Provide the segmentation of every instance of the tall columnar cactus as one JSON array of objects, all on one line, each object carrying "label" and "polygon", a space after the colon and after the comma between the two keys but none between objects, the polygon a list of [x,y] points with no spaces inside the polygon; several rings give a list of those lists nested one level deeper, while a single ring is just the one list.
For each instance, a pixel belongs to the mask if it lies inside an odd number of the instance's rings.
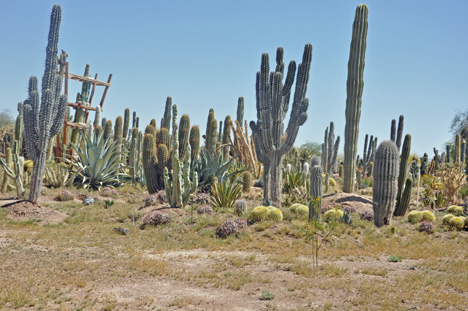
[{"label": "tall columnar cactus", "polygon": [[356,159],[359,130],[359,124],[361,112],[362,96],[364,84],[363,76],[364,72],[365,61],[366,41],[368,25],[368,9],[366,5],[362,4],[357,7],[353,26],[353,30],[348,67],[346,111],[345,139],[344,150],[344,174],[343,191],[347,193],[352,193],[354,188],[356,165],[355,159]]},{"label": "tall columnar cactus", "polygon": [[164,181],[167,199],[171,207],[176,208],[185,206],[187,203],[191,193],[195,192],[198,184],[198,179],[197,172],[194,172],[193,177],[193,181],[190,180],[191,156],[190,144],[187,144],[187,149],[184,160],[183,162],[179,160],[179,144],[177,132],[177,106],[173,105],[173,116],[172,152],[171,156],[172,166],[171,174],[169,177],[169,170],[165,167],[164,174]]},{"label": "tall columnar cactus", "polygon": [[[404,216],[408,208],[411,194],[412,184],[412,178],[408,178],[408,160],[410,155],[411,143],[411,135],[407,134],[405,137],[401,153],[400,162],[400,166],[398,178],[398,183],[397,200],[395,209],[394,216]],[[408,188],[408,179],[411,183]]]},{"label": "tall columnar cactus", "polygon": [[402,137],[404,126],[404,116],[402,115],[400,115],[398,123],[398,130],[396,127],[396,121],[397,120],[393,119],[391,125],[391,131],[390,138],[393,142],[397,143],[396,144],[399,151],[401,146]]},{"label": "tall columnar cactus", "polygon": [[129,108],[126,108],[124,114],[123,134],[123,139],[127,140],[129,135],[129,128],[130,116],[130,112]]},{"label": "tall columnar cactus", "polygon": [[461,138],[460,134],[458,134],[456,135],[455,144],[455,149],[454,158],[454,162],[457,163],[461,161]]},{"label": "tall columnar cactus", "polygon": [[191,148],[191,160],[194,161],[198,160],[200,153],[200,131],[198,125],[193,125],[190,131],[189,140],[189,141]]},{"label": "tall columnar cactus", "polygon": [[294,61],[290,62],[287,75],[283,86],[284,69],[283,56],[283,49],[278,47],[276,58],[277,65],[276,70],[270,73],[269,66],[269,57],[267,53],[262,54],[261,68],[256,77],[257,122],[251,121],[250,125],[254,138],[256,151],[258,159],[264,166],[264,200],[271,200],[275,206],[279,206],[281,201],[281,193],[282,157],[290,150],[294,143],[300,126],[304,124],[307,119],[307,110],[309,103],[306,97],[307,86],[312,58],[312,44],[305,44],[302,63],[298,67],[296,86],[289,123],[285,132],[283,122],[288,111],[290,95],[296,72],[296,65]]},{"label": "tall columnar cactus", "polygon": [[323,194],[323,186],[322,173],[322,169],[320,165],[314,165],[315,163],[311,160],[310,178],[310,190],[309,194],[310,198],[309,207],[309,220],[319,218],[319,211],[317,211],[317,202],[319,208]]},{"label": "tall columnar cactus", "polygon": [[242,176],[242,185],[243,183],[242,192],[245,193],[249,193],[251,188],[252,179],[252,175],[251,174],[248,170],[244,172]]},{"label": "tall columnar cactus", "polygon": [[187,150],[187,147],[189,144],[190,120],[189,116],[185,114],[180,119],[178,135],[179,145],[179,157],[183,159]]},{"label": "tall columnar cactus", "polygon": [[211,122],[208,128],[210,132],[207,132],[206,139],[206,148],[208,152],[212,155],[215,153],[218,141],[218,134],[217,130],[218,128],[218,124],[216,119],[211,119]]},{"label": "tall columnar cactus", "polygon": [[149,193],[151,194],[155,193],[160,190],[159,180],[158,176],[157,167],[156,149],[154,137],[151,133],[145,133],[143,140],[142,156],[143,168],[144,173],[147,187]]},{"label": "tall columnar cactus", "polygon": [[172,97],[167,97],[165,107],[164,113],[163,117],[161,121],[161,128],[165,128],[169,130],[170,129],[171,121],[171,117],[172,101]]},{"label": "tall columnar cactus", "polygon": [[96,108],[95,114],[95,118],[93,124],[95,130],[98,126],[102,125],[101,124],[101,107],[98,105]]},{"label": "tall columnar cactus", "polygon": [[393,141],[385,141],[380,144],[375,153],[373,191],[373,198],[374,220],[376,226],[379,227],[390,224],[395,207],[398,187],[398,177],[399,155],[398,149],[396,145]]},{"label": "tall columnar cactus", "polygon": [[371,162],[373,162],[376,145],[376,139],[375,141],[372,135],[371,135],[369,140],[369,137],[367,133],[365,137],[365,138],[363,154],[363,157],[361,161],[362,169],[362,177],[364,177],[367,175],[367,171],[369,166]]},{"label": "tall columnar cactus", "polygon": [[232,120],[231,122],[231,118],[228,114],[225,119],[224,124],[222,137],[223,153],[223,158],[225,162],[229,159],[230,149],[230,144],[231,140],[230,138],[231,126]]},{"label": "tall columnar cactus", "polygon": [[117,141],[117,145],[116,152],[121,154],[122,150],[123,130],[123,120],[121,116],[118,116],[116,119],[114,129],[114,140]]},{"label": "tall columnar cactus", "polygon": [[159,144],[163,144],[166,145],[169,149],[170,145],[170,136],[169,132],[167,128],[162,128],[158,131],[158,135],[157,140],[159,146]]},{"label": "tall columnar cactus", "polygon": [[238,124],[243,124],[244,112],[244,99],[243,97],[239,97],[238,100],[237,112],[237,116],[236,120],[240,123]]},{"label": "tall columnar cactus", "polygon": [[[59,5],[55,5],[52,10],[47,49],[44,75],[42,79],[42,92],[39,96],[37,77],[30,77],[28,91],[29,95],[28,99],[24,102],[24,122],[27,153],[34,163],[31,181],[31,186],[29,198],[31,202],[36,203],[40,197],[45,167],[46,155],[50,138],[55,137],[62,127],[66,112],[67,102],[67,95],[61,95],[62,79],[57,74],[57,59],[59,32],[61,17],[61,9]],[[41,97],[41,104],[38,102]]]},{"label": "tall columnar cactus", "polygon": [[136,111],[133,112],[132,121],[132,128],[133,128],[137,127],[136,120],[137,116],[136,115]]},{"label": "tall columnar cactus", "polygon": [[112,139],[113,135],[112,128],[112,122],[111,120],[107,120],[105,124],[104,131],[104,137],[103,135],[104,140],[108,140],[106,139],[110,138]]},{"label": "tall columnar cactus", "polygon": [[460,158],[460,162],[465,163],[466,149],[466,142],[467,141],[463,140],[461,142]]}]

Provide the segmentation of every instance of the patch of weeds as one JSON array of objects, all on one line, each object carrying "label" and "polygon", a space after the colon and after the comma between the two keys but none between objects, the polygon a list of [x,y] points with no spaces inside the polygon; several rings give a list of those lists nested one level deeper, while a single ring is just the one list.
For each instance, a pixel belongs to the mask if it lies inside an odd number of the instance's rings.
[{"label": "patch of weeds", "polygon": [[260,300],[273,300],[275,296],[272,292],[268,291],[262,291],[262,296],[261,294]]},{"label": "patch of weeds", "polygon": [[396,255],[390,254],[389,257],[389,262],[401,262],[402,260],[402,255]]}]

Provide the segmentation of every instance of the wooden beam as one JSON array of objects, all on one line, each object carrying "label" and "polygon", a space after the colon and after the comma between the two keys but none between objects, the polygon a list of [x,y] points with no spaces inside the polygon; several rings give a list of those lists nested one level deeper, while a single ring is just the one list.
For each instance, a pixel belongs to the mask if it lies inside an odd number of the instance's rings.
[{"label": "wooden beam", "polygon": [[111,84],[112,76],[114,75],[110,74],[109,75],[107,83],[108,84],[105,89],[103,95],[103,96],[100,103],[101,110],[107,94],[107,92]]}]

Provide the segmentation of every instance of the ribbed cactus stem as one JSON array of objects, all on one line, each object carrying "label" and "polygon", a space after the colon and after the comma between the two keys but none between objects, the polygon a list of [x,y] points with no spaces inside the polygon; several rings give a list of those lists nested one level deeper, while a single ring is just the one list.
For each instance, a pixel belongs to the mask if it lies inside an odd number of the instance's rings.
[{"label": "ribbed cactus stem", "polygon": [[111,120],[107,120],[105,124],[104,131],[104,137],[103,135],[104,140],[110,139],[114,138],[113,137],[112,127],[113,125]]},{"label": "ribbed cactus stem", "polygon": [[244,193],[249,193],[250,191],[252,179],[252,175],[251,175],[250,171],[245,171],[242,176],[243,192]]},{"label": "ribbed cactus stem", "polygon": [[210,141],[211,129],[210,130],[212,123],[213,119],[215,119],[214,109],[212,108],[211,108],[208,115],[206,128],[205,137],[205,148],[208,149],[209,141]]},{"label": "ribbed cactus stem", "polygon": [[400,115],[398,125],[397,133],[396,144],[398,149],[400,150],[402,139],[404,124],[404,116],[402,115]]},{"label": "ribbed cactus stem", "polygon": [[[321,207],[320,205],[323,194],[323,184],[322,175],[323,171],[320,165],[313,165],[310,171],[310,190],[309,197],[310,195],[309,210],[309,220],[318,219],[320,212],[316,210]],[[315,163],[311,163],[311,165]]]},{"label": "ribbed cactus stem", "polygon": [[130,112],[129,108],[126,108],[124,114],[123,134],[123,139],[127,140],[127,139],[129,135],[129,128],[130,116]]},{"label": "ribbed cactus stem", "polygon": [[404,216],[407,210],[409,205],[409,200],[407,203],[403,198],[403,194],[405,190],[406,181],[408,176],[408,162],[410,154],[411,146],[411,135],[407,134],[405,137],[402,150],[401,149],[400,165],[398,179],[398,184],[397,199],[394,216]]},{"label": "ribbed cactus stem", "polygon": [[191,148],[191,160],[194,161],[198,160],[200,153],[200,131],[198,126],[194,125],[191,129],[189,137],[189,140]]},{"label": "ribbed cactus stem", "polygon": [[362,97],[364,84],[363,76],[365,63],[366,41],[368,25],[368,9],[366,5],[362,4],[357,7],[355,18],[353,25],[353,30],[348,67],[346,111],[345,139],[344,148],[344,174],[343,191],[347,193],[353,193],[354,187],[356,165],[355,161],[357,152],[357,147],[359,132],[359,124],[361,112]]},{"label": "ribbed cactus stem", "polygon": [[230,146],[229,146],[231,141],[230,137],[231,127],[231,118],[228,114],[225,119],[224,124],[222,137],[223,153],[223,160],[225,161],[229,160]]},{"label": "ribbed cactus stem", "polygon": [[391,124],[391,129],[390,140],[394,142],[395,144],[396,142],[396,120],[394,119],[392,119]]},{"label": "ribbed cactus stem", "polygon": [[147,133],[144,136],[143,141],[142,156],[143,168],[147,187],[149,194],[156,193],[160,188],[158,183],[157,168],[157,160],[155,156],[156,150],[153,134]]},{"label": "ribbed cactus stem", "polygon": [[101,124],[101,107],[98,105],[96,108],[95,114],[95,118],[93,124],[95,130],[98,126],[102,125]]},{"label": "ribbed cactus stem", "polygon": [[[57,74],[57,59],[59,32],[61,17],[61,6],[55,5],[52,10],[50,27],[46,52],[46,58],[44,74],[42,81],[42,88],[41,95],[39,95],[37,78],[31,76],[28,89],[28,98],[24,104],[24,122],[27,153],[33,161],[34,165],[32,174],[29,200],[34,203],[37,203],[41,191],[49,140],[59,132],[63,125],[63,121],[65,117],[67,104],[67,95],[61,95],[62,79]],[[41,98],[41,104],[39,104],[39,98]]]},{"label": "ribbed cactus stem", "polygon": [[376,226],[380,227],[384,225],[389,225],[395,208],[398,185],[398,177],[399,155],[398,149],[395,143],[391,141],[383,141],[376,150],[374,166],[373,197],[374,221]]},{"label": "ribbed cactus stem", "polygon": [[240,123],[238,124],[243,124],[244,112],[244,99],[243,97],[239,97],[238,99],[237,112],[237,116],[236,120]]},{"label": "ribbed cactus stem", "polygon": [[457,163],[461,161],[461,148],[462,150],[461,143],[461,138],[460,134],[458,134],[456,135],[455,144],[455,149],[454,158],[454,162]]},{"label": "ribbed cactus stem", "polygon": [[138,127],[136,125],[136,121],[137,115],[136,117],[136,113],[134,110],[132,120],[132,128]]},{"label": "ribbed cactus stem", "polygon": [[206,148],[209,153],[213,155],[215,153],[218,140],[218,134],[217,130],[218,128],[218,124],[216,119],[212,119],[209,128],[210,131],[207,136],[206,143],[207,143]]},{"label": "ribbed cactus stem", "polygon": [[[9,168],[11,167],[12,159],[12,151],[11,147],[7,147],[5,151],[5,166]],[[5,167],[4,169],[3,180],[2,185],[1,192],[4,193],[8,190],[8,179],[9,177],[7,173],[7,169]]]},{"label": "ribbed cactus stem", "polygon": [[185,114],[180,119],[178,136],[179,144],[179,157],[183,159],[187,150],[187,147],[189,144],[190,120],[189,116]]},{"label": "ribbed cactus stem", "polygon": [[114,129],[114,140],[118,141],[117,142],[116,152],[121,154],[122,150],[123,130],[123,120],[121,116],[118,116],[116,119]]},{"label": "ribbed cactus stem", "polygon": [[276,58],[277,65],[276,70],[270,73],[269,64],[269,57],[267,53],[262,54],[261,69],[257,72],[256,85],[257,113],[257,122],[251,121],[250,126],[254,137],[256,153],[259,161],[264,164],[264,201],[271,200],[275,206],[280,206],[281,198],[282,157],[291,149],[297,136],[299,127],[303,125],[307,119],[307,111],[309,103],[306,94],[312,58],[312,44],[305,45],[302,62],[298,67],[295,93],[292,102],[292,108],[288,125],[285,132],[284,120],[288,110],[292,87],[296,74],[296,65],[295,61],[290,62],[284,85],[283,81],[284,75],[283,48],[278,48]]},{"label": "ribbed cactus stem", "polygon": [[169,131],[171,124],[171,117],[172,101],[172,97],[167,97],[165,107],[164,113],[163,117],[161,121],[161,128],[167,128]]}]

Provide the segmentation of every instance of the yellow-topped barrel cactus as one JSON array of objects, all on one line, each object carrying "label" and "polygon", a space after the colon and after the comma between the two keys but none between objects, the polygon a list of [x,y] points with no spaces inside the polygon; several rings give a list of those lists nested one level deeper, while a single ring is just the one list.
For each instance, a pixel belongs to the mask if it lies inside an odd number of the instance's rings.
[{"label": "yellow-topped barrel cactus", "polygon": [[264,206],[258,206],[254,208],[251,215],[252,215],[252,220],[255,221],[261,221],[266,219],[268,214],[268,207]]},{"label": "yellow-topped barrel cactus", "polygon": [[463,229],[465,225],[465,218],[463,217],[454,217],[450,219],[449,224],[452,228],[459,230]]},{"label": "yellow-topped barrel cactus", "polygon": [[408,222],[414,223],[412,224],[418,223],[423,219],[423,215],[421,211],[411,211],[408,215]]},{"label": "yellow-topped barrel cactus", "polygon": [[422,216],[422,220],[425,220],[430,222],[434,222],[436,218],[435,219],[435,215],[431,212],[433,211],[425,210],[421,212]]},{"label": "yellow-topped barrel cactus", "polygon": [[268,213],[267,214],[267,219],[269,220],[273,220],[279,222],[283,220],[283,215],[281,211],[277,208],[273,206],[268,206],[267,209]]},{"label": "yellow-topped barrel cactus", "polygon": [[329,219],[333,219],[337,220],[341,219],[344,215],[344,212],[341,210],[337,208],[333,208],[335,209],[331,209],[324,213],[323,218],[325,221]]},{"label": "yellow-topped barrel cactus", "polygon": [[457,216],[460,216],[463,212],[463,207],[461,206],[453,205],[448,207],[447,212]]},{"label": "yellow-topped barrel cactus", "polygon": [[445,215],[442,219],[443,226],[444,225],[448,225],[450,224],[450,220],[455,217],[453,214],[449,214]]}]

